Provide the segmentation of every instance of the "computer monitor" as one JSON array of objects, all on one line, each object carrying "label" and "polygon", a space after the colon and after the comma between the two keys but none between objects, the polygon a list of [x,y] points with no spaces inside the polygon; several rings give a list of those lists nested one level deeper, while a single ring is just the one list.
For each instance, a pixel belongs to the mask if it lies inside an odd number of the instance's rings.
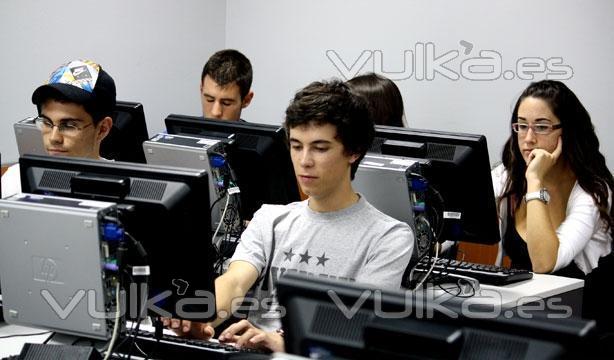
[{"label": "computer monitor", "polygon": [[484,308],[463,306],[463,299],[454,298],[447,304],[430,295],[405,291],[385,291],[364,288],[346,281],[328,279],[295,273],[287,273],[278,280],[277,290],[283,315],[282,324],[285,334],[285,352],[310,358],[379,359],[489,359],[497,358],[518,359],[541,359],[585,357],[597,351],[594,345],[595,322],[576,318],[566,318],[535,313],[514,313],[510,310],[497,312],[490,305]]},{"label": "computer monitor", "polygon": [[[111,202],[119,204],[119,218],[127,232],[142,245],[148,255],[146,261],[133,250],[124,263],[136,266],[149,265],[149,312],[158,315],[154,305],[179,318],[206,321],[215,316],[213,263],[214,257],[211,241],[207,172],[202,171],[140,164],[73,158],[26,155],[20,158],[20,164],[22,192]],[[130,318],[137,318],[141,313],[136,311],[136,305],[129,291]],[[129,289],[137,294],[139,289]],[[136,268],[145,272],[147,268]]]},{"label": "computer monitor", "polygon": [[426,206],[435,209],[442,225],[438,240],[465,241],[484,244],[494,244],[500,241],[496,204],[490,171],[491,170],[486,137],[482,135],[449,132],[421,129],[414,129],[384,126],[376,126],[376,136],[370,152],[427,160],[428,164],[422,166],[423,174],[431,187],[436,192],[431,192]]},{"label": "computer monitor", "polygon": [[[113,120],[113,126],[110,132],[101,143],[100,153],[103,158],[122,161],[141,163],[145,163],[145,156],[141,144],[149,138],[144,113],[143,106],[139,103],[123,101],[117,101],[115,110],[112,116]],[[20,156],[25,154],[42,155],[47,155],[42,139],[41,134],[35,123],[35,117],[30,117],[14,123],[14,130]]]},{"label": "computer monitor", "polygon": [[145,156],[142,147],[142,143],[149,139],[143,107],[140,103],[121,101],[117,101],[115,110],[113,116],[113,126],[110,132],[102,142],[100,152],[102,157],[119,161],[145,163]]},{"label": "computer monitor", "polygon": [[233,121],[225,121],[206,119],[199,117],[171,114],[165,120],[168,134],[199,136],[227,140],[226,151],[228,163],[236,176],[237,183],[241,192],[241,216],[248,220],[252,218],[254,213],[264,204],[285,204],[301,200],[288,148],[284,129],[279,126]]}]

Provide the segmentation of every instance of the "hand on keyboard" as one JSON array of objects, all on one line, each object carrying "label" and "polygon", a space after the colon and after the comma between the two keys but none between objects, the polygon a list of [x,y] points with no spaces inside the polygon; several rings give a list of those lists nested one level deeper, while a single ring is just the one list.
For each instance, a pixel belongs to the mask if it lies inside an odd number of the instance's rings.
[{"label": "hand on keyboard", "polygon": [[209,323],[193,322],[186,320],[175,319],[167,318],[162,319],[164,326],[169,328],[175,332],[179,336],[185,337],[190,336],[199,339],[207,340],[211,338],[216,334],[213,328]]},{"label": "hand on keyboard", "polygon": [[246,320],[242,320],[231,325],[222,332],[219,337],[219,341],[225,343],[234,343],[241,348],[267,349],[273,352],[284,352],[284,340],[280,333],[274,332],[266,332],[256,327]]}]

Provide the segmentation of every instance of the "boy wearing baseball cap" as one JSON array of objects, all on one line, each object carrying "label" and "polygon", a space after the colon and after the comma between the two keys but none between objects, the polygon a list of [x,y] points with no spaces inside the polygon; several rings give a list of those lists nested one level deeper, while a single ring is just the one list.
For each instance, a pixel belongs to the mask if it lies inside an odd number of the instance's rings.
[{"label": "boy wearing baseball cap", "polygon": [[[100,159],[100,145],[102,141],[109,133],[113,125],[112,114],[115,108],[116,96],[116,90],[114,80],[104,71],[100,65],[88,60],[74,60],[62,65],[52,72],[47,83],[37,88],[32,95],[32,102],[37,106],[38,116],[35,121],[37,126],[41,131],[44,146],[48,154]],[[2,178],[2,198],[11,195],[21,190],[18,164],[9,168]]]}]

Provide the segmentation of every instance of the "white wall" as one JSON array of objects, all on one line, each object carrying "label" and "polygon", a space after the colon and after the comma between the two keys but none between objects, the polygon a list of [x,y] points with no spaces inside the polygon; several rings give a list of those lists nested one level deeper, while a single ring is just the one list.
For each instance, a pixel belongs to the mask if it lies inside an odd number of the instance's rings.
[{"label": "white wall", "polygon": [[33,90],[46,81],[50,73],[59,65],[74,58],[89,58],[99,63],[116,81],[118,100],[143,102],[150,135],[163,129],[163,119],[171,112],[197,115],[201,113],[199,91],[200,74],[205,61],[212,53],[224,47],[226,2],[222,0],[107,0],[103,1],[61,0],[1,0],[0,5],[0,149],[3,162],[16,161],[18,157],[12,124],[37,112],[30,99]]},{"label": "white wall", "polygon": [[[416,43],[433,45],[435,58],[457,50],[460,55],[444,65],[460,75],[462,61],[479,56],[479,50],[493,50],[500,54],[503,71],[516,68],[517,59],[531,57],[544,59],[562,57],[562,65],[574,70],[566,83],[576,92],[591,114],[610,168],[614,168],[614,133],[609,111],[614,85],[614,43],[609,38],[614,32],[614,2],[607,0],[521,0],[513,1],[467,0],[463,1],[373,0],[129,0],[82,1],[76,0],[1,0],[0,6],[0,149],[4,161],[16,161],[17,155],[12,123],[36,112],[30,101],[31,93],[57,65],[71,58],[88,57],[98,61],[117,81],[118,99],[143,102],[150,134],[163,129],[162,119],[169,113],[200,114],[198,83],[203,63],[214,51],[227,47],[238,48],[253,61],[255,99],[242,116],[249,121],[280,124],[285,108],[296,90],[314,80],[374,70],[395,79],[403,94],[408,119],[412,127],[483,133],[488,139],[492,163],[499,159],[501,147],[508,134],[507,125],[513,101],[529,81],[516,78],[509,80],[475,81],[462,77],[453,81],[436,72],[433,80],[419,80],[423,67],[406,63],[409,73],[403,74],[404,52],[416,50]],[[473,43],[473,50],[465,56],[461,40]],[[381,51],[383,68],[372,60],[380,55],[365,51]],[[553,71],[547,70],[534,77],[540,79]]]},{"label": "white wall", "polygon": [[[614,168],[614,124],[609,120],[614,84],[614,43],[610,38],[614,31],[614,1],[549,0],[537,1],[528,0],[506,1],[477,0],[455,1],[382,0],[378,1],[308,0],[227,0],[226,46],[244,50],[253,63],[255,73],[254,88],[256,94],[246,119],[257,122],[280,123],[285,109],[294,92],[311,81],[350,73],[354,70],[384,72],[396,81],[403,94],[408,119],[411,127],[482,133],[488,138],[491,162],[499,161],[503,143],[509,134],[508,125],[512,106],[517,96],[531,81],[517,79],[508,80],[474,81],[461,76],[458,80],[451,80],[437,73],[433,80],[418,80],[421,67],[415,67],[412,76],[391,73],[403,71],[403,53],[408,50],[415,51],[417,43],[433,43],[435,58],[452,51],[459,51],[459,56],[444,65],[459,74],[463,60],[479,56],[479,50],[493,50],[499,52],[503,71],[515,68],[518,58],[537,57],[544,61],[556,57],[563,58],[558,70],[563,70],[568,85],[580,98],[591,114],[610,168]],[[383,69],[367,57],[352,66],[364,50],[380,50],[383,57]],[[473,43],[473,50],[465,56],[461,40]],[[330,56],[345,61],[345,67],[340,63],[341,72],[327,56],[329,50]],[[535,79],[542,79],[556,69],[552,63],[549,70],[535,75]]]}]

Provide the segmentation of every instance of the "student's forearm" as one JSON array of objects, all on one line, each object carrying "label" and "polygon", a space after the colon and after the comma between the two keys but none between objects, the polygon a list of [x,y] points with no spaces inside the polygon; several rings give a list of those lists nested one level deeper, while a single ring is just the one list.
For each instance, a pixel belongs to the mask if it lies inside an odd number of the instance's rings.
[{"label": "student's forearm", "polygon": [[240,285],[227,276],[223,275],[216,279],[215,283],[216,293],[215,297],[216,299],[216,311],[218,315],[216,319],[210,323],[214,328],[230,317],[245,295],[247,290],[242,289]]},{"label": "student's forearm", "polygon": [[534,271],[538,273],[547,273],[552,271],[556,264],[558,251],[559,241],[549,216],[547,205],[539,201],[535,200],[527,203],[527,236],[526,240],[529,253]]},{"label": "student's forearm", "polygon": [[[527,208],[526,225],[527,231],[526,238],[527,246],[533,269],[536,273],[547,273],[552,271],[556,265],[559,242],[556,232],[550,218],[548,205],[538,200],[533,200],[526,203]],[[527,192],[538,191],[542,186],[540,181],[528,181]]]}]

